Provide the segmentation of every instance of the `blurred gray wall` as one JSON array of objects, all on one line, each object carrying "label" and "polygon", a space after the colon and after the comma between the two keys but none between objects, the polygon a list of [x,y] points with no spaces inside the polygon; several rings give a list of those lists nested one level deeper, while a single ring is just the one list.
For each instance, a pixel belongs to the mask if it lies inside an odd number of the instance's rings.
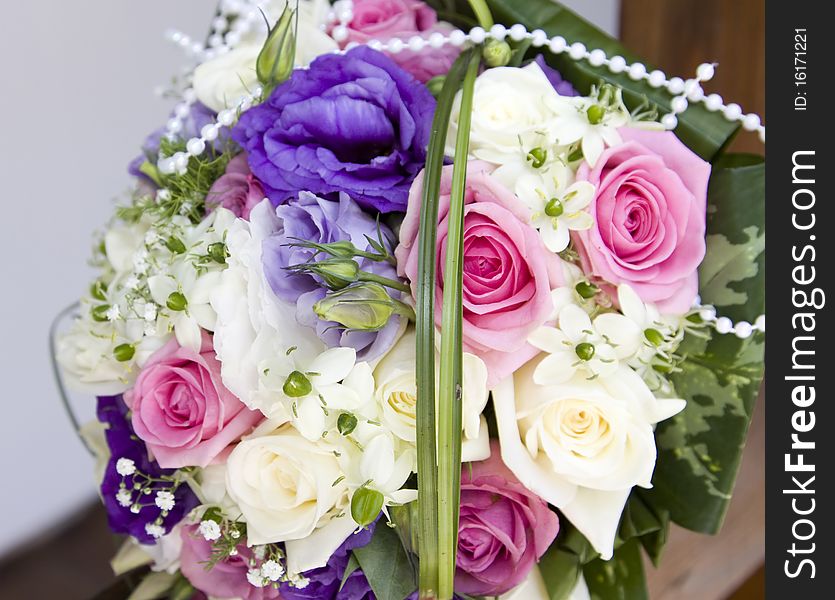
[{"label": "blurred gray wall", "polygon": [[[42,0],[35,2],[16,2],[0,19],[0,251],[0,514],[4,518],[0,536],[0,555],[61,524],[67,516],[94,497],[96,485],[92,475],[92,463],[62,413],[47,359],[47,331],[52,317],[81,294],[93,274],[86,266],[93,231],[105,223],[130,182],[124,167],[135,154],[144,136],[164,122],[171,104],[154,96],[153,89],[169,80],[183,66],[183,53],[162,38],[166,28],[177,27],[199,38],[206,29],[215,5],[214,0],[88,0],[81,2]],[[566,3],[611,32],[616,32],[619,0],[573,0]],[[83,412],[93,415],[92,397]]]}]

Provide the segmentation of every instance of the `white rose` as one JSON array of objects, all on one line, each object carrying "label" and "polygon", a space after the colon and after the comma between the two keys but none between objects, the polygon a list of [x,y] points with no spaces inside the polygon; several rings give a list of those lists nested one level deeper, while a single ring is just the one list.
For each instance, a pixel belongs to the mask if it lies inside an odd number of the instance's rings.
[{"label": "white rose", "polygon": [[273,208],[267,200],[253,208],[249,223],[239,219],[230,227],[226,240],[228,253],[227,268],[222,274],[219,283],[210,296],[210,303],[217,315],[214,333],[214,347],[221,364],[221,374],[224,385],[252,409],[275,405],[276,395],[263,384],[261,366],[271,358],[286,354],[289,348],[295,347],[293,355],[316,356],[325,350],[325,346],[310,329],[297,323],[295,305],[283,301],[275,296],[265,278],[261,260],[262,241],[275,231],[279,225]]},{"label": "white rose", "polygon": [[[248,544],[253,545],[305,539],[318,529],[327,528],[333,517],[348,508],[348,489],[344,482],[339,481],[343,474],[332,447],[322,442],[312,442],[304,438],[288,423],[266,435],[245,439],[237,445],[230,455],[227,462],[226,485],[229,495],[238,505],[247,524]],[[264,432],[262,427],[254,435]]]},{"label": "white rose", "polygon": [[[377,366],[374,373],[376,386],[375,395],[381,410],[382,423],[403,441],[414,444],[416,440],[416,351],[415,331],[410,327]],[[486,421],[482,414],[488,399],[486,367],[480,358],[465,352],[463,363],[463,380],[462,417],[463,421],[462,462],[484,460],[490,456],[489,439]]]},{"label": "white rose", "polygon": [[[524,157],[533,149],[539,147],[549,148],[558,142],[558,110],[575,110],[565,99],[559,96],[542,70],[535,62],[523,68],[504,67],[489,69],[479,76],[475,82],[470,143],[470,153],[477,158],[497,164]],[[461,96],[460,92],[453,107],[447,144],[454,144],[460,112]],[[451,153],[455,148],[451,146],[446,150]]]},{"label": "white rose", "polygon": [[104,235],[104,250],[108,261],[117,274],[131,273],[134,269],[134,258],[137,252],[144,248],[145,235],[149,229],[148,223],[141,221],[135,224],[120,224],[112,226]]},{"label": "white rose", "polygon": [[590,380],[580,373],[565,383],[543,386],[534,384],[533,375],[539,361],[534,359],[492,391],[503,460],[524,485],[558,508],[587,538],[605,560],[612,556],[614,540],[623,507],[633,486],[650,487],[656,456],[653,425],[684,409],[684,400],[656,398],[638,375],[625,365],[609,378]]},{"label": "white rose", "polygon": [[[198,99],[205,105],[216,112],[232,106],[244,95],[253,89],[258,82],[256,71],[256,61],[266,39],[266,27],[261,25],[238,46],[228,52],[201,64],[194,70],[193,85]],[[338,49],[336,42],[321,29],[322,17],[327,14],[327,0],[308,0],[299,2],[299,16],[297,44],[295,62],[296,66],[305,66],[318,56]],[[285,2],[273,2],[265,10],[268,19],[272,24],[278,19],[285,6]]]}]

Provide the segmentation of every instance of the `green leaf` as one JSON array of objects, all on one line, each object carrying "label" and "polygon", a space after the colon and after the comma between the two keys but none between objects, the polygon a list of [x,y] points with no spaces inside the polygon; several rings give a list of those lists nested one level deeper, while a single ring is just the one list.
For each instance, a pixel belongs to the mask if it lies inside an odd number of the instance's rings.
[{"label": "green leaf", "polygon": [[582,572],[583,566],[597,555],[592,547],[583,535],[564,518],[561,524],[561,530],[557,539],[540,559],[539,566],[550,600],[566,600],[574,589]]},{"label": "green leaf", "polygon": [[584,574],[592,600],[647,600],[648,598],[639,541],[634,539],[619,547],[615,552],[612,559],[608,561],[597,559],[586,565],[584,569]]},{"label": "green leaf", "polygon": [[349,558],[349,561],[347,565],[340,584],[339,591],[344,587],[345,583],[353,572],[360,568],[359,562],[356,557],[352,552]]},{"label": "green leaf", "polygon": [[[590,49],[602,49],[609,56],[621,55],[630,63],[642,60],[622,46],[619,42],[553,0],[486,0],[496,22],[509,26],[516,23],[523,23],[529,30],[542,29],[550,36],[562,35],[569,43],[582,42]],[[602,80],[615,84],[623,88],[625,103],[631,108],[638,106],[645,97],[657,105],[664,112],[669,112],[671,96],[665,91],[651,87],[646,81],[634,81],[624,74],[616,75],[604,67],[593,67],[586,61],[574,61],[565,53],[556,56],[546,48],[537,51],[582,93],[588,93],[592,85]],[[705,159],[712,162],[739,128],[739,124],[728,122],[719,112],[711,113],[702,104],[693,105],[684,113],[678,116],[680,122],[675,132],[685,144]],[[470,14],[465,2],[459,1],[457,11],[462,15]],[[684,79],[694,75],[682,73]]]},{"label": "green leaf", "polygon": [[[653,507],[667,508],[673,521],[689,529],[714,534],[721,526],[733,489],[754,405],[763,375],[764,337],[760,332],[743,341],[735,336],[715,334],[708,340],[689,336],[679,351],[687,355],[680,372],[671,375],[678,394],[689,402],[684,411],[659,425],[656,433],[658,456],[653,489],[646,494]],[[764,311],[764,163],[756,157],[728,155],[716,163],[710,183],[707,230],[707,256],[700,271],[702,301],[715,304],[719,315],[751,322]]]},{"label": "green leaf", "polygon": [[403,547],[397,534],[381,519],[376,528],[374,534],[369,544],[363,547],[354,549],[353,554],[356,558],[358,563],[378,600],[403,600],[416,589],[415,575],[406,552]]}]

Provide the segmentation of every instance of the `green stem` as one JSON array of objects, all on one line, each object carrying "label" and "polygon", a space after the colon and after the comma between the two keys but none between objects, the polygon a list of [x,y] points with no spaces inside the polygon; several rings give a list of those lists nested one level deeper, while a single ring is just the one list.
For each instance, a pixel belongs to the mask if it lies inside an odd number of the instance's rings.
[{"label": "green stem", "polygon": [[418,516],[419,586],[421,599],[435,598],[438,582],[437,446],[436,441],[435,378],[435,295],[437,227],[441,176],[444,164],[444,151],[454,99],[463,79],[469,56],[462,55],[455,63],[447,76],[437,103],[427,155],[426,167],[424,172],[423,191],[418,241],[419,255],[416,291],[416,380],[418,401],[416,409],[417,425],[416,429],[418,480]]},{"label": "green stem", "polygon": [[470,6],[478,21],[480,26],[488,30],[494,25],[494,20],[491,12],[485,0],[468,0]]},{"label": "green stem", "polygon": [[384,286],[395,289],[402,292],[410,292],[410,288],[408,285],[396,280],[388,278],[364,271],[360,271],[358,275],[358,280],[360,281],[377,283]]},{"label": "green stem", "polygon": [[449,600],[453,597],[457,551],[461,472],[462,394],[463,390],[462,371],[463,350],[462,337],[463,318],[462,309],[464,202],[474,86],[480,64],[479,56],[471,56],[464,80],[455,150],[448,222],[447,248],[443,300],[438,417],[439,458],[438,462],[439,562],[438,600]]}]

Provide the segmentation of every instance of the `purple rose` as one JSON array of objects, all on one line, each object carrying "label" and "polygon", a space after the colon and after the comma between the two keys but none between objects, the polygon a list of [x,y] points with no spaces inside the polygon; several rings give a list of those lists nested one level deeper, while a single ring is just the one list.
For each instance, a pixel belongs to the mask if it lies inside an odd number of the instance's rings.
[{"label": "purple rose", "polygon": [[[101,492],[111,530],[117,533],[131,535],[143,544],[153,544],[156,540],[146,529],[146,525],[154,523],[162,512],[153,501],[148,501],[153,495],[140,498],[141,509],[136,513],[117,499],[122,489],[120,484],[125,483],[125,490],[132,491],[134,483],[144,484],[145,480],[140,474],[155,478],[172,475],[174,470],[161,469],[157,463],[150,460],[146,446],[136,435],[131,426],[127,407],[121,396],[98,397],[97,417],[99,421],[107,425],[105,436],[111,455],[106,467],[101,487]],[[167,533],[193,508],[198,504],[198,500],[187,485],[182,484],[174,492],[174,507],[163,520],[162,528]],[[137,473],[123,477],[119,474],[117,465],[122,458],[132,462]],[[164,489],[156,484],[152,489],[156,491]],[[138,495],[134,493],[132,497],[135,501]]]},{"label": "purple rose", "polygon": [[206,201],[210,208],[221,207],[226,208],[239,217],[248,220],[251,210],[266,197],[262,185],[252,174],[249,168],[246,155],[242,153],[234,157],[227,165],[225,173],[214,183],[207,194]]},{"label": "purple rose", "polygon": [[[344,193],[335,201],[320,198],[308,192],[301,192],[298,197],[275,209],[280,224],[278,231],[264,241],[262,251],[265,277],[276,296],[297,306],[297,321],[315,329],[320,338],[330,346],[352,347],[358,350],[358,360],[369,360],[381,355],[393,345],[399,326],[399,317],[393,317],[380,331],[349,331],[339,327],[336,323],[320,320],[313,311],[313,305],[325,296],[327,289],[318,276],[287,272],[286,267],[305,263],[315,258],[316,250],[290,246],[301,240],[323,244],[349,240],[357,250],[374,252],[365,236],[378,240],[378,224]],[[397,279],[396,269],[392,264],[364,258],[357,258],[361,270],[392,279]],[[394,236],[386,226],[379,224],[384,246],[390,251]],[[326,254],[319,254],[317,259],[327,258]]]},{"label": "purple rose", "polygon": [[549,547],[556,537],[559,529],[558,517],[539,496],[525,488],[503,463],[498,443],[493,441],[491,459],[463,467],[462,475],[459,534],[455,587],[458,592],[474,595],[497,596],[507,592],[524,581],[534,565]]},{"label": "purple rose", "polygon": [[262,183],[271,201],[277,206],[305,190],[320,195],[345,192],[361,205],[384,212],[405,211],[410,185],[424,164],[435,103],[427,88],[383,54],[365,47],[358,47],[342,55],[324,55],[315,60],[309,68],[294,71],[290,79],[276,88],[265,102],[245,112],[231,134],[248,154],[251,170]]},{"label": "purple rose", "polygon": [[350,552],[355,548],[363,547],[369,543],[377,523],[373,523],[355,534],[349,536],[330,558],[326,566],[303,573],[310,583],[305,588],[297,588],[284,581],[280,587],[280,595],[282,600],[374,600],[375,597],[362,571],[358,569],[350,574],[341,590],[340,586],[349,562]]}]

